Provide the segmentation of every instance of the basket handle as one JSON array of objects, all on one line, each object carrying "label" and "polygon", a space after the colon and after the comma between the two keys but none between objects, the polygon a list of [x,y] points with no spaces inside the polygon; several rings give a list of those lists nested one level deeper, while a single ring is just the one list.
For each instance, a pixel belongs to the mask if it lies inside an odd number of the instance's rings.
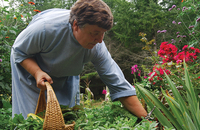
[{"label": "basket handle", "polygon": [[45,82],[47,90],[47,103],[45,117],[43,127],[44,130],[47,129],[63,129],[65,128],[65,124],[61,109],[59,103],[55,94],[51,85],[47,82]]},{"label": "basket handle", "polygon": [[[47,105],[46,103],[44,90],[40,90],[40,92],[37,105],[35,112],[35,114],[40,113],[38,112],[43,112],[45,109],[46,111],[47,112],[43,113],[42,118],[44,119],[43,128],[43,130],[51,130],[55,129],[64,130],[73,130],[75,125],[75,122],[73,122],[73,124],[66,125],[63,117],[61,108],[56,96],[52,87],[49,83],[50,82],[45,82],[47,90]],[[39,116],[41,117],[42,116],[38,115]]]},{"label": "basket handle", "polygon": [[[40,114],[38,115],[39,116],[44,119],[45,115],[44,111],[46,110],[46,105],[45,92],[44,90],[40,90],[40,92],[37,104],[35,111],[35,115],[36,115],[39,113],[40,113],[42,114]],[[42,113],[41,112],[44,112]]]}]

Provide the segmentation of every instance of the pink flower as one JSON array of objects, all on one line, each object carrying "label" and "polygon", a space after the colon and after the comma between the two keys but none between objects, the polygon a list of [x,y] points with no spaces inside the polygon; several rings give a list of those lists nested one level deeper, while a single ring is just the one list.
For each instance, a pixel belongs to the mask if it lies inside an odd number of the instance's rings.
[{"label": "pink flower", "polygon": [[133,65],[131,68],[132,72],[131,70],[131,74],[133,74],[138,71],[137,65]]},{"label": "pink flower", "polygon": [[182,63],[182,60],[177,60],[176,62],[177,64]]},{"label": "pink flower", "polygon": [[104,91],[103,89],[102,94],[106,95],[107,91],[105,89]]},{"label": "pink flower", "polygon": [[148,78],[146,77],[148,76],[144,76],[144,79]]},{"label": "pink flower", "polygon": [[195,21],[198,22],[200,21],[200,18],[199,18]]}]

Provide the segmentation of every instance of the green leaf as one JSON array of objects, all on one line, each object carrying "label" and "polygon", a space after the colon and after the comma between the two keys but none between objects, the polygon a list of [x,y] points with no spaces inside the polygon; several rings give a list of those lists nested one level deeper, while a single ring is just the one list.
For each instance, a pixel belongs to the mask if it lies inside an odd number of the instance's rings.
[{"label": "green leaf", "polygon": [[15,114],[13,119],[13,123],[19,124],[22,123],[22,124],[25,123],[24,117],[22,116],[22,112],[21,114]]},{"label": "green leaf", "polygon": [[16,31],[12,30],[9,30],[9,32],[15,35],[17,34]]},{"label": "green leaf", "polygon": [[5,85],[1,82],[0,83],[0,87],[2,87],[2,89],[5,89]]},{"label": "green leaf", "polygon": [[169,77],[166,73],[167,72],[163,72],[165,73],[165,76],[173,93],[176,101],[178,102],[180,106],[180,109],[183,113],[185,110],[188,114],[189,112],[187,109],[184,101],[176,87],[173,83]]},{"label": "green leaf", "polygon": [[90,113],[91,114],[86,114],[88,113],[85,114],[87,118],[91,119],[95,116],[94,115]]},{"label": "green leaf", "polygon": [[0,76],[0,80],[1,80],[5,77],[2,76]]},{"label": "green leaf", "polygon": [[[200,103],[197,103],[197,100],[198,102],[196,95],[194,91],[194,89],[189,76],[189,73],[186,66],[185,60],[184,59],[184,64],[185,76],[185,80],[186,86],[188,89],[187,93],[187,97],[189,104],[189,106],[191,114],[192,119],[189,120],[193,120],[195,127],[196,125],[196,129],[200,129],[200,121],[198,120],[199,118],[197,114],[197,111],[199,111],[199,106],[195,106]],[[190,121],[190,125],[193,129],[193,123],[191,122]]]},{"label": "green leaf", "polygon": [[187,123],[185,121],[184,123],[182,112],[181,114],[179,107],[180,109],[180,105],[178,103],[174,104],[171,102],[175,102],[171,97],[167,96],[163,89],[161,89],[163,94],[165,97],[165,98],[167,101],[173,113],[177,120],[177,121],[182,128],[183,129],[182,123],[183,124]]},{"label": "green leaf", "polygon": [[152,110],[155,105],[156,107],[154,111],[154,113],[162,125],[166,126],[170,128],[173,127],[172,125],[164,115],[163,117],[163,115],[158,109],[158,108],[162,110],[166,116],[167,116],[177,129],[180,128],[181,128],[181,127],[173,116],[165,106],[151,93],[147,90],[140,86],[141,85],[136,84],[136,85],[138,88],[138,90],[144,99],[147,104],[148,105],[149,105]]},{"label": "green leaf", "polygon": [[[194,104],[197,104],[197,101],[196,96],[194,91],[193,86],[190,79],[188,70],[187,69],[185,61],[184,62],[184,67],[185,75],[185,79],[186,87],[187,87],[189,91],[187,91],[188,93],[191,97],[193,101],[193,103],[192,101],[194,107]],[[196,107],[195,108],[196,110]]]},{"label": "green leaf", "polygon": [[12,106],[9,101],[7,101],[3,99],[2,98],[3,108],[12,108]]},{"label": "green leaf", "polygon": [[191,130],[200,130],[196,128],[193,122],[188,114],[188,113],[185,112],[184,114],[187,116],[184,116],[185,120],[186,120],[187,128],[186,130],[188,129]]},{"label": "green leaf", "polygon": [[3,35],[4,38],[7,34],[7,31],[1,30],[1,34]]},{"label": "green leaf", "polygon": [[6,15],[6,19],[9,19],[11,15]]}]

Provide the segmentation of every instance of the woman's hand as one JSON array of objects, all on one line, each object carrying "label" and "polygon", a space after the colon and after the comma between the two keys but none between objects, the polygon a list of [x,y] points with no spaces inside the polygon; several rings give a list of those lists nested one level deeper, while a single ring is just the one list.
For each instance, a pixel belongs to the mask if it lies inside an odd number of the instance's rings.
[{"label": "woman's hand", "polygon": [[35,79],[36,81],[37,87],[43,90],[46,90],[46,86],[44,82],[47,81],[51,84],[53,83],[53,80],[52,79],[48,74],[41,70],[34,58],[28,58],[24,60],[19,64],[23,67],[23,68],[27,70]]},{"label": "woman's hand", "polygon": [[53,81],[49,75],[43,71],[39,70],[41,71],[38,71],[36,72],[34,77],[35,77],[37,85],[37,87],[43,90],[46,90],[46,86],[45,83],[46,81],[50,83],[51,85],[53,82]]},{"label": "woman's hand", "polygon": [[119,98],[119,101],[123,104],[125,108],[135,115],[139,118],[145,117],[147,116],[147,112],[146,111],[143,107],[139,100],[138,100],[137,96],[127,96],[129,97],[125,97]]}]

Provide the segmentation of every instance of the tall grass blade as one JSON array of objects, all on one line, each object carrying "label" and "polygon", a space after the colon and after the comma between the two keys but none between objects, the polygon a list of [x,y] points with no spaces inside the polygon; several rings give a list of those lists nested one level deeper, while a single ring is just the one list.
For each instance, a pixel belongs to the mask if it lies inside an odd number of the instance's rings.
[{"label": "tall grass blade", "polygon": [[[189,113],[184,113],[185,116],[184,117],[186,121],[187,125],[188,126],[186,126],[188,130],[200,130],[198,129],[197,129],[193,122],[191,118],[188,114]],[[184,123],[184,125],[185,125],[185,124]]]},{"label": "tall grass blade", "polygon": [[192,83],[190,79],[190,76],[185,62],[184,60],[184,65],[185,79],[185,83],[189,91],[187,91],[187,96],[189,107],[189,109],[191,114],[190,118],[191,117],[194,124],[198,130],[200,129],[200,121],[198,120],[199,116],[198,118],[199,114],[198,116],[197,111],[199,111],[199,106],[195,106],[199,104],[197,103],[198,101],[197,96],[199,95],[195,95],[195,93]]},{"label": "tall grass blade", "polygon": [[181,114],[179,107],[180,109],[180,105],[177,103],[174,104],[174,102],[177,102],[175,101],[165,93],[163,89],[161,89],[163,94],[169,105],[171,109],[171,110],[176,118],[180,125],[180,126],[184,127],[180,124],[185,124],[185,121],[184,123],[182,112]]},{"label": "tall grass blade", "polygon": [[[193,105],[198,103],[197,102],[196,96],[194,91],[193,86],[190,79],[188,70],[187,69],[185,61],[184,60],[184,64],[185,78],[185,83],[189,91],[187,91],[191,97],[193,101],[193,103],[192,101]],[[196,107],[195,108],[196,110]]]},{"label": "tall grass blade", "polygon": [[189,90],[185,84],[186,83],[179,78],[177,77],[179,76],[173,75],[171,76],[174,77],[179,83],[180,81],[180,83],[186,91],[190,91]]},{"label": "tall grass blade", "polygon": [[147,90],[140,86],[141,85],[136,84],[137,87],[139,92],[140,92],[141,95],[144,99],[148,106],[149,105],[152,109],[155,106],[163,111],[163,112],[167,117],[167,118],[157,109],[154,110],[154,113],[162,125],[167,126],[169,128],[173,128],[172,124],[167,120],[169,119],[177,129],[181,129],[181,126],[180,125],[174,117],[164,105],[151,93]]},{"label": "tall grass blade", "polygon": [[185,102],[181,96],[175,85],[173,83],[167,74],[165,73],[166,78],[172,91],[174,95],[175,100],[179,103],[180,107],[180,110],[183,112],[187,111],[185,112],[189,113],[189,111],[187,109]]}]

